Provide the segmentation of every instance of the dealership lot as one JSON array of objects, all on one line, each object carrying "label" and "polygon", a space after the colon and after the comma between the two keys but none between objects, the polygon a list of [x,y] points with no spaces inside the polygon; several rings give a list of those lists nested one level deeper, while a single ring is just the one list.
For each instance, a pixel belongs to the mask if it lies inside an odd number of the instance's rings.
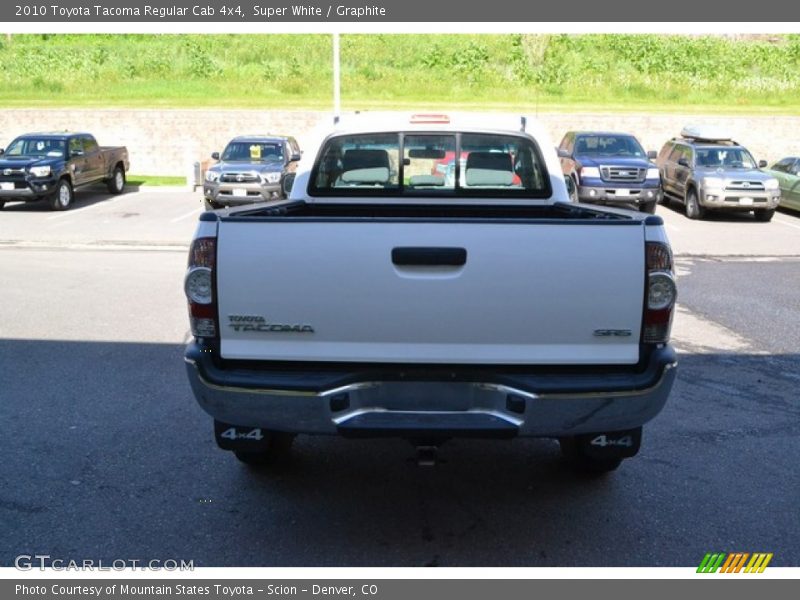
[{"label": "dealership lot", "polygon": [[795,464],[800,451],[800,409],[797,403],[800,326],[800,216],[780,211],[769,224],[739,214],[690,222],[677,207],[658,207],[678,258],[680,305],[673,336],[680,355],[679,380],[664,412],[646,430],[641,454],[608,478],[584,481],[563,469],[556,444],[546,440],[502,442],[456,441],[442,447],[442,462],[434,468],[417,468],[407,442],[299,438],[293,463],[270,473],[254,473],[214,446],[210,421],[194,402],[183,371],[182,345],[188,337],[185,300],[181,289],[187,246],[202,206],[200,194],[179,190],[142,190],[111,198],[102,191],[79,194],[73,209],[59,214],[37,205],[8,205],[0,214],[0,274],[3,290],[0,317],[0,415],[7,440],[0,475],[8,484],[0,493],[0,565],[11,565],[16,555],[40,553],[67,559],[185,559],[204,566],[293,565],[499,566],[694,565],[709,551],[774,552],[773,565],[800,565],[798,545],[800,481]]}]

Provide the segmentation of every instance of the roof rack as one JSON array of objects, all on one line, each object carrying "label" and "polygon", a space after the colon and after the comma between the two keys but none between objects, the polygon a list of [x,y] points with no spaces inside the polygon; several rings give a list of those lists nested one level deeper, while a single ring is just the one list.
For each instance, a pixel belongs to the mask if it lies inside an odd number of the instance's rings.
[{"label": "roof rack", "polygon": [[720,127],[705,125],[690,125],[683,128],[680,133],[683,138],[697,141],[716,142],[735,142],[729,132]]}]

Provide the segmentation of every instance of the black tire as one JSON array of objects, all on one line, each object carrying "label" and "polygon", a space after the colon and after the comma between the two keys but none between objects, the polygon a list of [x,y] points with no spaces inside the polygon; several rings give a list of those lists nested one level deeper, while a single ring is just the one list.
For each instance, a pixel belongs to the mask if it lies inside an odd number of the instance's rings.
[{"label": "black tire", "polygon": [[55,192],[51,195],[50,202],[50,206],[52,210],[60,211],[67,210],[72,204],[74,200],[74,192],[71,184],[68,179],[64,178],[57,183]]},{"label": "black tire", "polygon": [[599,458],[586,455],[577,444],[574,437],[561,437],[559,442],[563,456],[569,463],[575,471],[585,475],[597,476],[605,474],[615,470],[620,466],[623,458]]},{"label": "black tire", "polygon": [[119,194],[123,192],[125,187],[126,179],[124,168],[118,164],[114,169],[110,178],[106,182],[108,191],[113,194]]},{"label": "black tire", "polygon": [[651,200],[653,201],[646,202],[639,205],[640,212],[651,214],[655,214],[656,210],[657,200]]},{"label": "black tire", "polygon": [[775,212],[775,209],[758,209],[754,210],[755,220],[762,222],[770,222]]},{"label": "black tire", "polygon": [[206,211],[216,210],[221,208],[224,206],[207,198],[204,198],[204,206]]},{"label": "black tire", "polygon": [[5,203],[5,201],[0,200],[0,209],[1,211],[4,207]]},{"label": "black tire", "polygon": [[256,451],[234,451],[236,458],[241,462],[249,466],[256,467],[270,466],[284,462],[289,458],[295,435],[283,432],[271,431],[265,433],[268,437],[268,442],[267,446],[264,450]]},{"label": "black tire", "polygon": [[687,191],[685,203],[685,213],[688,218],[694,220],[703,219],[706,212],[705,208],[700,205],[697,196],[697,194],[693,187]]}]

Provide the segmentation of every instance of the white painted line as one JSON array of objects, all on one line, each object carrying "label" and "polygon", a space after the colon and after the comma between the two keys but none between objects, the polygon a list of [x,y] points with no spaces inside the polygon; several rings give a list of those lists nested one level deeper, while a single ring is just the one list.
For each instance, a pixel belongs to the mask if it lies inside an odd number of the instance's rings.
[{"label": "white painted line", "polygon": [[665,223],[665,227],[666,229],[671,231],[680,232],[681,230],[682,229],[678,227],[669,223]]},{"label": "white painted line", "polygon": [[185,219],[194,215],[198,213],[202,212],[202,208],[197,208],[192,210],[192,211],[177,217],[170,220],[170,223],[175,223]]},{"label": "white painted line", "polygon": [[773,218],[773,222],[776,222],[786,226],[792,227],[796,229],[800,229],[800,225],[796,223],[785,221],[781,219]]}]

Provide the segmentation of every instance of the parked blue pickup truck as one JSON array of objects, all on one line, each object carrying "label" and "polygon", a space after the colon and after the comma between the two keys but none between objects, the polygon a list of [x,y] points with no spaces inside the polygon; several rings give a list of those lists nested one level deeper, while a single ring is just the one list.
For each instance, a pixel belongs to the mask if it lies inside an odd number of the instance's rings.
[{"label": "parked blue pickup truck", "polygon": [[123,193],[129,166],[128,151],[124,146],[108,147],[99,146],[94,137],[89,133],[47,132],[25,134],[12,141],[6,149],[0,148],[0,210],[8,202],[17,201],[28,202],[42,200],[47,200],[52,210],[66,210],[73,204],[75,190],[92,184],[105,183],[111,194]]},{"label": "parked blue pickup truck", "polygon": [[657,156],[655,151],[645,152],[636,138],[631,134],[607,132],[570,131],[563,138],[558,148],[563,174],[575,183],[569,187],[573,201],[637,208],[643,212],[654,213],[662,193],[658,167],[649,161]]}]

